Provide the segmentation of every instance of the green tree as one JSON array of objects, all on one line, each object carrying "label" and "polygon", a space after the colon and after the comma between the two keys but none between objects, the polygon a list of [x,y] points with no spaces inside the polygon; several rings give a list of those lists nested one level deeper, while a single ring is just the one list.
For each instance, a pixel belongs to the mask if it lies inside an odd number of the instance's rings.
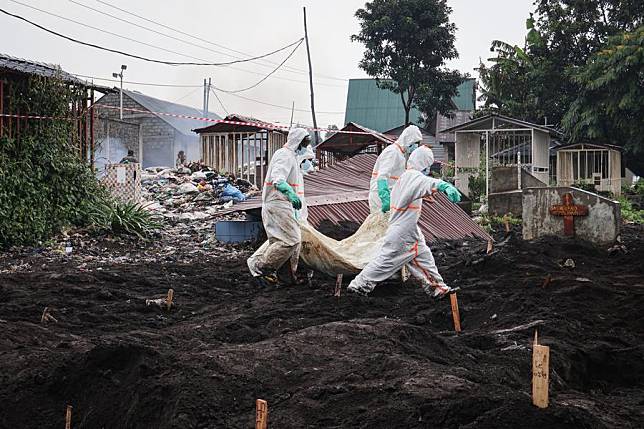
[{"label": "green tree", "polygon": [[536,21],[530,16],[527,22],[528,34],[523,48],[498,41],[493,42],[491,50],[497,53],[490,66],[481,65],[480,74],[485,109],[494,110],[536,122],[542,122],[547,118],[548,122],[558,124],[576,99],[581,87],[574,77],[578,68],[584,66],[589,57],[600,50],[607,42],[609,37],[637,28],[644,20],[644,2],[635,0],[535,0]]},{"label": "green tree", "polygon": [[572,77],[574,82],[580,89],[577,96],[564,117],[563,124],[572,141],[592,139],[623,146],[631,156],[641,158],[644,153],[644,25],[635,30],[611,37],[607,45],[591,56],[584,65],[576,70]]},{"label": "green tree", "polygon": [[447,115],[452,110],[451,99],[457,92],[457,86],[463,81],[460,73],[445,68],[446,60],[457,58],[458,54],[454,46],[455,36],[455,25],[449,21],[451,9],[445,0],[372,0],[356,12],[361,28],[359,33],[351,36],[351,40],[363,43],[366,49],[359,65],[368,75],[377,79],[378,86],[400,95],[405,114],[405,125],[410,124],[409,113],[412,107],[416,107],[427,116],[431,116],[437,111]]}]

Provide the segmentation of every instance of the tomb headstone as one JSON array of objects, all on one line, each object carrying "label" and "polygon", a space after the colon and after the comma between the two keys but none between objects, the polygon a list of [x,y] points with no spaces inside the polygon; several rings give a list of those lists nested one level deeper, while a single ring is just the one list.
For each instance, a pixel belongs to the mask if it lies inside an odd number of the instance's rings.
[{"label": "tomb headstone", "polygon": [[609,244],[615,242],[620,232],[621,221],[620,203],[596,194],[572,187],[549,187],[547,188],[529,188],[523,190],[523,207],[522,211],[523,227],[523,239],[530,240],[549,235],[574,237],[600,244]]}]

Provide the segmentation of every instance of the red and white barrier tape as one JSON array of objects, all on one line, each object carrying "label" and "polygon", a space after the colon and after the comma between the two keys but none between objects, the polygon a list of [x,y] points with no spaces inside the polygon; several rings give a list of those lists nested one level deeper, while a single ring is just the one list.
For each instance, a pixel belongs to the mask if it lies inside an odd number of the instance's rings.
[{"label": "red and white barrier tape", "polygon": [[[285,125],[262,122],[233,121],[222,119],[216,119],[200,117],[188,115],[160,112],[124,107],[123,110],[133,112],[173,117],[186,119],[196,120],[213,123],[222,123],[234,125],[241,125],[258,127],[262,128],[279,129],[287,130],[291,127]],[[359,131],[347,131],[331,129],[307,127],[299,127],[311,131],[319,131],[350,134],[370,135],[374,133]],[[117,106],[111,106],[100,104],[95,104],[94,108],[102,108],[116,110],[121,108]]]},{"label": "red and white barrier tape", "polygon": [[52,120],[78,120],[82,118],[78,117],[56,117],[50,116],[28,115],[5,114],[4,114],[0,114],[0,117],[14,118],[21,119],[36,119],[43,120],[47,119]]},{"label": "red and white barrier tape", "polygon": [[[234,121],[223,119],[216,119],[187,115],[163,112],[158,112],[147,110],[123,107],[124,111],[172,117],[184,119],[196,120],[214,124],[221,123],[234,125],[249,126],[267,129],[271,129],[288,130],[290,127],[286,125],[276,124],[264,122]],[[24,119],[53,120],[79,120],[83,116],[75,117],[60,117],[32,115],[0,114],[0,117],[4,117]],[[305,127],[300,127],[310,131],[319,131],[337,133],[363,135],[372,135],[373,133],[362,131],[352,131],[321,128]],[[114,106],[110,106],[97,103],[87,108],[120,110],[120,107]]]}]

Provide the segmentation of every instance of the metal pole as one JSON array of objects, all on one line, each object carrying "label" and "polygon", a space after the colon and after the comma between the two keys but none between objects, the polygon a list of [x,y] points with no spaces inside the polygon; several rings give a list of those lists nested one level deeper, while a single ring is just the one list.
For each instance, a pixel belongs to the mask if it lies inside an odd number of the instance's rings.
[{"label": "metal pole", "polygon": [[204,83],[203,102],[202,117],[206,117],[207,111],[207,103],[206,99],[207,95],[206,96],[207,86],[206,80],[204,77]]},{"label": "metal pole", "polygon": [[303,7],[304,21],[305,43],[306,41],[307,54],[309,70],[310,95],[311,99],[311,108],[312,114],[313,126],[316,131],[314,132],[315,140],[315,145],[319,144],[319,133],[317,130],[317,124],[314,105],[314,97],[313,80],[312,67],[310,53],[308,34],[307,28],[306,11],[306,7]]},{"label": "metal pole", "polygon": [[489,131],[486,131],[486,204],[489,204]]},{"label": "metal pole", "polygon": [[207,118],[209,113],[209,100],[211,85],[211,78],[208,78],[208,82],[206,94],[206,99],[205,112],[204,117]]},{"label": "metal pole", "polygon": [[294,112],[294,100],[292,103],[292,108],[290,122],[289,129],[292,128]]},{"label": "metal pole", "polygon": [[123,71],[121,71],[120,76],[120,120],[123,120]]}]

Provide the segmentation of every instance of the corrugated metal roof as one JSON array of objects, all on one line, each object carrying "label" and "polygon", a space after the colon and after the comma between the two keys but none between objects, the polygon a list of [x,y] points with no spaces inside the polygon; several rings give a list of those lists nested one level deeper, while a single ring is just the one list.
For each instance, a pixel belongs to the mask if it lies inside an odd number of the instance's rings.
[{"label": "corrugated metal roof", "polygon": [[[353,221],[361,224],[369,214],[368,193],[371,174],[377,158],[377,154],[361,154],[306,176],[304,189],[309,213],[309,222],[317,228],[322,220],[328,220],[337,223],[341,221]],[[451,202],[442,194],[436,194],[432,203],[426,202],[423,206],[419,225],[429,243],[438,240],[461,239],[467,237],[475,237],[487,240],[491,237],[459,207]],[[223,212],[227,213],[257,209],[261,208],[261,196],[256,196]]]},{"label": "corrugated metal roof", "polygon": [[[193,129],[193,132],[200,134],[206,133],[223,132],[248,132],[259,131],[265,128],[253,125],[245,125],[222,123],[214,123],[216,124],[211,124],[204,127]],[[266,124],[267,129],[272,129],[276,132],[286,132],[283,130],[275,129],[274,125],[265,121],[255,118],[243,115],[233,113],[226,116],[224,119],[228,121],[261,124]],[[203,123],[198,124],[203,126]]]},{"label": "corrugated metal roof", "polygon": [[32,61],[10,56],[5,54],[0,54],[0,69],[6,69],[21,73],[37,75],[50,78],[58,77],[68,82],[72,82],[80,84],[85,84],[85,82],[64,71],[58,66],[41,62]]},{"label": "corrugated metal roof", "polygon": [[[378,87],[375,79],[350,79],[349,83],[345,115],[345,123],[353,122],[381,132],[397,127],[404,123],[405,113],[401,102],[400,95]],[[475,79],[467,79],[458,88],[458,95],[452,98],[457,110],[474,110],[475,102]],[[421,116],[420,110],[412,109],[409,117],[411,122],[418,123]]]},{"label": "corrugated metal roof", "polygon": [[551,135],[560,135],[560,132],[544,125],[535,124],[530,122],[495,113],[491,113],[481,117],[473,119],[469,121],[440,131],[442,133],[450,133],[463,130],[476,131],[483,131],[492,129],[494,124],[495,129],[502,130],[504,124],[516,127],[522,127],[528,129],[537,129],[545,132]]},{"label": "corrugated metal roof", "polygon": [[46,63],[23,59],[0,53],[0,70],[7,70],[18,73],[34,75],[50,78],[57,78],[61,79],[65,82],[89,88],[95,88],[102,92],[106,92],[111,91],[111,89],[82,80],[73,75],[62,70],[60,66]]},{"label": "corrugated metal roof", "polygon": [[[126,95],[152,112],[159,112],[163,113],[176,114],[198,117],[203,117],[203,111],[195,108],[158,99],[141,93],[136,91],[122,90]],[[199,127],[203,126],[205,122],[194,119],[181,118],[164,115],[158,115],[159,118],[166,122],[182,134],[194,137],[193,129]],[[220,119],[220,117],[214,113],[210,112],[207,116],[212,119]]]},{"label": "corrugated metal roof", "polygon": [[364,132],[369,134],[354,134],[337,132],[318,145],[315,149],[346,154],[354,154],[369,146],[380,143],[389,144],[394,143],[391,137],[368,128],[356,123],[347,123],[340,131]]},{"label": "corrugated metal roof", "polygon": [[457,110],[466,111],[471,111],[475,110],[476,92],[476,81],[473,77],[465,80],[457,89],[457,95],[452,98],[452,102],[456,105]]}]

